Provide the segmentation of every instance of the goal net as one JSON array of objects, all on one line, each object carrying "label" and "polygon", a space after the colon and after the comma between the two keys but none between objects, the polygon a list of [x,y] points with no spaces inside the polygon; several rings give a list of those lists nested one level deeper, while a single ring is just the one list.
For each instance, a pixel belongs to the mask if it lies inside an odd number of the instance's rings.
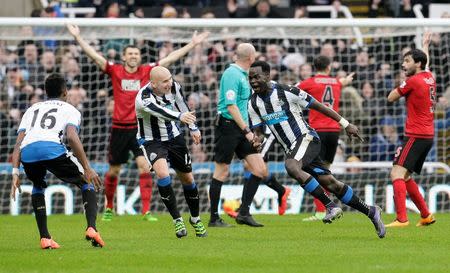
[{"label": "goal net", "polygon": [[[121,62],[121,49],[128,44],[134,44],[141,48],[142,62],[155,62],[189,42],[194,30],[210,32],[208,40],[170,67],[175,79],[180,82],[189,105],[195,110],[203,138],[201,145],[193,145],[186,133],[193,160],[194,174],[201,196],[201,212],[210,210],[207,192],[213,169],[214,122],[219,83],[222,72],[233,60],[235,46],[241,42],[251,42],[257,50],[259,60],[267,60],[272,66],[271,78],[285,84],[294,84],[313,75],[312,60],[320,54],[332,57],[332,75],[342,77],[351,72],[356,72],[352,85],[343,88],[340,107],[342,115],[361,129],[366,142],[350,142],[343,133],[332,169],[339,179],[351,185],[357,194],[368,202],[380,205],[388,212],[394,211],[389,171],[396,147],[403,136],[405,116],[404,100],[391,104],[386,101],[387,93],[404,80],[405,76],[401,69],[402,53],[421,44],[421,35],[426,28],[434,32],[430,48],[430,67],[436,78],[438,100],[435,113],[436,134],[433,148],[429,154],[422,174],[415,176],[432,212],[450,211],[450,177],[448,165],[450,161],[450,73],[448,58],[450,51],[450,23],[444,19],[422,20],[409,19],[319,20],[297,20],[291,19],[269,20],[216,20],[188,19],[176,20],[136,19],[46,20],[26,18],[0,18],[0,130],[1,134],[0,153],[0,214],[22,214],[31,212],[31,182],[23,177],[23,193],[15,203],[9,197],[11,174],[11,156],[21,116],[29,105],[44,99],[43,81],[50,72],[63,72],[69,84],[69,102],[81,111],[83,119],[80,134],[89,159],[102,177],[108,168],[107,155],[113,102],[111,82],[81,50],[66,30],[65,23],[70,22],[80,25],[82,36],[110,61]],[[77,189],[58,180],[49,173],[46,193],[48,212],[69,214],[82,212],[81,194]],[[118,214],[134,214],[140,211],[138,172],[130,154],[129,162],[124,165],[120,175],[115,207]],[[276,145],[269,153],[269,167],[280,182],[294,189],[289,202],[288,213],[310,212],[314,210],[312,199],[286,173],[283,166],[284,154],[280,146]],[[243,179],[243,168],[238,160],[232,162],[230,179],[222,189],[222,200],[240,200]],[[252,206],[252,213],[277,213],[277,194],[263,185],[259,189]],[[180,184],[176,178],[173,182],[181,211],[188,212]],[[166,211],[154,186],[151,212]],[[103,196],[99,193],[100,211],[103,211]],[[416,210],[415,206],[408,200],[408,208]]]}]

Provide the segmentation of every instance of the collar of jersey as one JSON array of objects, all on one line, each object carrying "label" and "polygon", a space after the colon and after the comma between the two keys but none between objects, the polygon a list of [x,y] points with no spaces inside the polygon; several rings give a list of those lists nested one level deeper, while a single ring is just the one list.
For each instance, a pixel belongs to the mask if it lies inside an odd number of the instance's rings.
[{"label": "collar of jersey", "polygon": [[245,70],[238,65],[234,63],[229,66],[232,66],[236,68],[242,72],[243,73],[247,75],[249,73],[247,72],[249,71]]}]

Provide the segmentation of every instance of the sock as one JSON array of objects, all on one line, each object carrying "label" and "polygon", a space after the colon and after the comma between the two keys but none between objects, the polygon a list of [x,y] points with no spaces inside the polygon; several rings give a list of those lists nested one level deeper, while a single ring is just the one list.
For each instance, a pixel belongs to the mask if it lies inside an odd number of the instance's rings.
[{"label": "sock", "polygon": [[338,194],[337,192],[337,197],[345,204],[355,209],[368,216],[369,216],[369,206],[363,201],[353,193],[353,191],[351,187],[347,185],[346,184]]},{"label": "sock", "polygon": [[406,210],[406,189],[405,180],[403,179],[395,179],[393,182],[394,196],[394,200],[396,211],[397,216],[397,220],[401,222],[405,222],[408,221]]},{"label": "sock", "polygon": [[312,176],[310,176],[305,182],[303,185],[301,184],[302,188],[309,193],[314,197],[320,200],[327,208],[330,207],[335,207],[336,205],[325,193],[323,188],[319,185],[318,181]]},{"label": "sock", "polygon": [[406,189],[411,199],[419,210],[422,218],[427,218],[430,214],[426,203],[418,188],[418,186],[416,182],[411,178],[406,182]]},{"label": "sock", "polygon": [[139,175],[140,190],[142,206],[142,214],[144,214],[150,210],[151,201],[152,193],[152,178],[150,173],[144,173]]},{"label": "sock", "polygon": [[175,219],[182,217],[181,216],[178,210],[177,205],[176,197],[174,193],[173,189],[171,186],[171,178],[172,177],[168,176],[167,177],[159,179],[157,183],[158,185],[159,192],[162,200],[174,220]]},{"label": "sock", "polygon": [[191,185],[183,185],[183,187],[185,199],[188,205],[190,213],[192,217],[198,217],[199,215],[199,197],[197,185],[193,181]]},{"label": "sock", "polygon": [[240,206],[239,214],[244,215],[249,215],[250,213],[250,207],[254,197],[256,193],[260,183],[263,179],[254,175],[251,175],[251,176],[248,181],[246,181],[243,188],[242,199],[241,208]]},{"label": "sock", "polygon": [[108,173],[105,176],[105,182],[104,180],[105,189],[105,193],[107,201],[106,202],[106,207],[110,209],[114,208],[113,207],[114,195],[117,187],[118,181],[118,177],[116,177],[112,178]]},{"label": "sock", "polygon": [[223,182],[214,178],[213,178],[211,182],[209,192],[210,202],[210,206],[211,220],[214,220],[219,218],[218,207],[220,199],[221,188],[223,184]]},{"label": "sock", "polygon": [[33,187],[32,192],[32,197],[31,195],[33,209],[35,216],[40,235],[40,238],[46,238],[50,239],[51,237],[48,230],[47,225],[46,205],[45,202],[44,189],[35,187]]},{"label": "sock", "polygon": [[263,181],[267,186],[277,192],[278,196],[278,204],[281,204],[282,198],[285,192],[285,187],[280,184],[272,174],[271,173],[267,179]]},{"label": "sock", "polygon": [[84,184],[82,187],[82,198],[85,211],[85,214],[87,222],[87,227],[93,227],[96,231],[96,218],[98,209],[97,205],[96,194],[94,187],[92,184]]},{"label": "sock", "polygon": [[192,223],[197,223],[200,219],[200,217],[199,216],[195,217],[192,217],[191,215],[190,219]]}]

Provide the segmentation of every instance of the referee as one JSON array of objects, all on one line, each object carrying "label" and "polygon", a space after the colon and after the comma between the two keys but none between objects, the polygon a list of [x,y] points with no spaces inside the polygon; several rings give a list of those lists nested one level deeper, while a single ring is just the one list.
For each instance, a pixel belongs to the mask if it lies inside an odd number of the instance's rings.
[{"label": "referee", "polygon": [[221,78],[218,106],[218,113],[215,131],[215,141],[214,154],[215,168],[212,181],[210,187],[210,193],[211,216],[208,227],[232,227],[219,217],[218,208],[222,184],[227,178],[229,174],[229,166],[235,153],[240,160],[244,159],[246,162],[252,175],[244,185],[242,196],[242,204],[236,220],[237,224],[244,224],[255,227],[262,227],[263,225],[255,221],[249,213],[251,203],[260,183],[268,178],[268,172],[262,157],[253,146],[254,135],[249,128],[248,123],[248,113],[247,106],[251,91],[248,81],[248,71],[251,65],[255,60],[255,48],[250,43],[241,43],[236,50],[236,61],[225,70]]}]

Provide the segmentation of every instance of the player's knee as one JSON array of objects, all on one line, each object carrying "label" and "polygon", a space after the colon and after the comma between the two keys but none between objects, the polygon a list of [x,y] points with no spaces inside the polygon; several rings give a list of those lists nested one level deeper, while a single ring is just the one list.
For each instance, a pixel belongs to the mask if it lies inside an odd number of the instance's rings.
[{"label": "player's knee", "polygon": [[108,175],[112,178],[116,178],[115,177],[119,176],[120,170],[120,165],[111,165],[108,171]]},{"label": "player's knee", "polygon": [[402,179],[405,177],[405,173],[403,169],[396,166],[394,166],[391,171],[390,174],[391,180]]},{"label": "player's knee", "polygon": [[296,160],[292,159],[287,159],[285,163],[285,168],[289,176],[297,180],[301,180],[301,168]]},{"label": "player's knee", "polygon": [[221,181],[226,181],[229,175],[229,166],[226,164],[218,164],[216,163],[213,177],[218,180]]}]

